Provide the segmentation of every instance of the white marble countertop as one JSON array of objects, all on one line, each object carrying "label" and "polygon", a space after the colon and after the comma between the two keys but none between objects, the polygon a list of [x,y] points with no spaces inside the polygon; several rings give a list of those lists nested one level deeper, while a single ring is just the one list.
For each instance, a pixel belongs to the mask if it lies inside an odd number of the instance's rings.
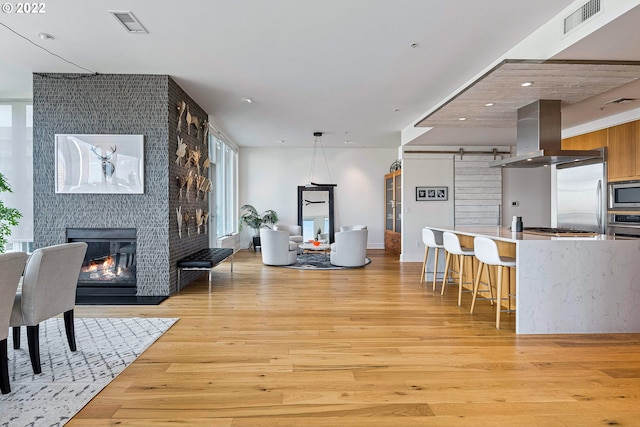
[{"label": "white marble countertop", "polygon": [[474,237],[479,236],[488,237],[497,240],[508,242],[517,243],[521,241],[566,241],[571,240],[590,241],[619,240],[630,240],[627,238],[623,238],[602,234],[583,236],[548,236],[528,233],[526,232],[512,232],[509,228],[503,227],[463,226],[445,228],[439,227],[426,226],[426,228],[439,231],[447,231]]},{"label": "white marble countertop", "polygon": [[571,237],[544,236],[526,233],[512,233],[508,228],[467,226],[447,228],[426,226],[437,231],[450,231],[461,235],[486,237],[515,244],[516,260],[516,334],[628,333],[640,333],[640,316],[636,315],[640,300],[640,239],[622,239],[606,235]]}]

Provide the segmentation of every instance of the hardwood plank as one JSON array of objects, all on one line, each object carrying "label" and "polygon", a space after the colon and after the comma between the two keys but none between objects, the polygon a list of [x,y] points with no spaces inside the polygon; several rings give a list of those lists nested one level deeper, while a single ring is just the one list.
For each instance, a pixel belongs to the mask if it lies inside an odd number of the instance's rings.
[{"label": "hardwood plank", "polygon": [[158,306],[76,306],[76,317],[180,317],[179,321],[71,420],[68,426],[145,425],[169,425],[231,427],[260,426],[499,426],[551,426],[632,425],[640,416],[640,334],[557,335],[515,336],[514,316],[502,315],[502,330],[495,330],[495,310],[485,301],[478,301],[474,315],[469,314],[470,295],[463,294],[463,307],[458,307],[455,286],[442,297],[428,285],[418,284],[421,263],[399,263],[396,256],[380,250],[370,250],[371,265],[361,269],[310,272],[263,266],[258,253],[242,251],[234,256],[234,273],[216,273],[211,294],[204,276]]}]

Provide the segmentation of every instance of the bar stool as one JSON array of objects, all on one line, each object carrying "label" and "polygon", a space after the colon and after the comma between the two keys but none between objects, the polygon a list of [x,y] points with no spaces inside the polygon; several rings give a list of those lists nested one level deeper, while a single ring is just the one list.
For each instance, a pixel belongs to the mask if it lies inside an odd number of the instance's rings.
[{"label": "bar stool", "polygon": [[422,284],[424,279],[426,282],[426,267],[429,248],[434,248],[435,252],[434,257],[433,288],[434,292],[436,288],[436,280],[438,260],[438,255],[439,249],[444,249],[441,235],[437,235],[432,229],[428,228],[422,228],[422,238],[425,245],[425,251],[424,258],[420,280]]},{"label": "bar stool", "polygon": [[[505,267],[516,268],[516,259],[510,257],[500,256],[496,242],[492,239],[484,237],[474,237],[474,245],[475,255],[480,263],[475,283],[472,303],[470,313],[473,313],[479,285],[481,273],[484,265],[491,266],[496,266],[498,271],[496,300],[496,329],[500,329],[500,315],[502,311],[501,306],[502,294],[502,286],[503,270]],[[509,310],[504,310],[508,312],[512,311],[509,303]],[[510,299],[509,295],[506,299]]]},{"label": "bar stool", "polygon": [[[441,295],[444,295],[445,288],[447,281],[447,274],[452,254],[453,255],[457,255],[459,260],[459,279],[458,302],[458,306],[460,306],[461,302],[463,283],[464,265],[465,257],[474,257],[474,249],[461,247],[460,240],[456,234],[449,232],[443,232],[443,242],[444,248],[447,253],[443,282],[442,286]],[[472,278],[473,276],[473,262],[472,264]]]}]

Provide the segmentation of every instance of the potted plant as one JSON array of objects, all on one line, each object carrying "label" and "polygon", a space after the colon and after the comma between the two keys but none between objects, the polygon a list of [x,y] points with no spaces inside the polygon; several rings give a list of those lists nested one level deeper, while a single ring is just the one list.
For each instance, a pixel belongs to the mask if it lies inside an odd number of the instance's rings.
[{"label": "potted plant", "polygon": [[260,244],[259,230],[264,227],[269,228],[269,224],[275,224],[278,220],[278,214],[273,210],[266,210],[261,215],[253,205],[243,205],[241,208],[240,225],[240,229],[242,229],[242,225],[245,224],[254,230],[254,235],[252,241],[254,252]]},{"label": "potted plant", "polygon": [[[12,233],[10,227],[18,225],[18,219],[23,217],[17,209],[8,207],[0,200],[0,253],[4,252],[7,241],[7,237]],[[0,192],[12,192],[10,186],[6,181],[4,175],[0,172]]]}]

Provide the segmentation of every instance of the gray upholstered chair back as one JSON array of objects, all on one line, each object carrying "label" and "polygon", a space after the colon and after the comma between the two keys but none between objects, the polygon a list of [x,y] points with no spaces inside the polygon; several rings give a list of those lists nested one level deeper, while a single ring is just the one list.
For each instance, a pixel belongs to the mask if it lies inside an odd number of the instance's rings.
[{"label": "gray upholstered chair back", "polygon": [[22,289],[19,304],[17,298],[11,318],[11,326],[19,325],[34,326],[47,319],[74,308],[78,277],[88,244],[81,242],[57,245],[36,249],[28,259],[24,273]]},{"label": "gray upholstered chair back", "polygon": [[19,282],[25,267],[27,256],[25,252],[12,252],[10,253],[0,254],[0,340],[8,339],[9,322],[10,316]]}]

